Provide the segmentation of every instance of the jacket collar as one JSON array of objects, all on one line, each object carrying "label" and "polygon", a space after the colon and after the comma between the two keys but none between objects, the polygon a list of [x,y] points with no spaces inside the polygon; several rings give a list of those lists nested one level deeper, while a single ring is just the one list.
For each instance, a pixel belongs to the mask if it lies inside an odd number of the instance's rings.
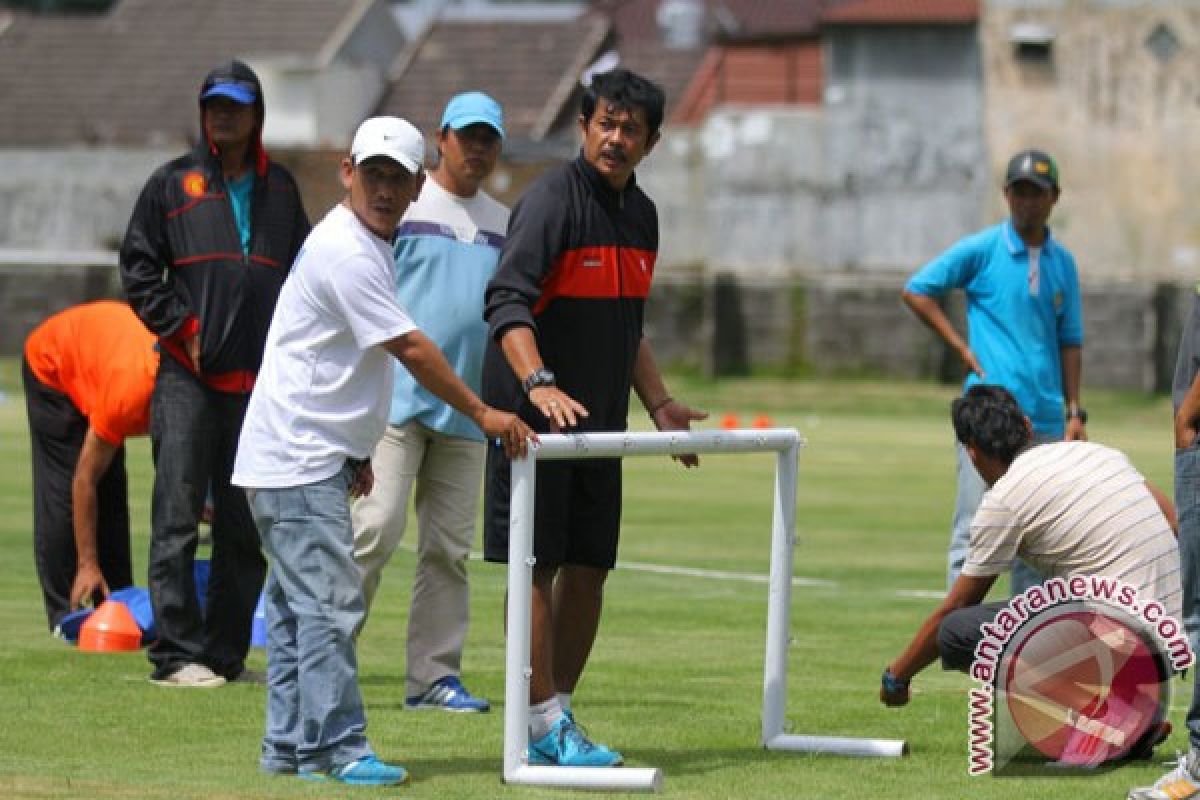
[{"label": "jacket collar", "polygon": [[632,173],[624,188],[620,191],[615,190],[585,158],[581,150],[575,161],[576,168],[582,173],[593,190],[604,204],[610,206],[620,206],[624,200],[636,186],[636,175]]}]

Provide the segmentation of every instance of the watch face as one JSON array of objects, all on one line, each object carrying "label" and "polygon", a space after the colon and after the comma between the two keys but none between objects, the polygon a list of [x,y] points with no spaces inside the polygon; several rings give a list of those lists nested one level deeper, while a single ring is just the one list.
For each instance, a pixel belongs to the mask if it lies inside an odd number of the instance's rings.
[{"label": "watch face", "polygon": [[555,375],[549,370],[544,368],[540,368],[531,373],[524,381],[524,388],[527,393],[532,389],[535,388],[555,385]]}]

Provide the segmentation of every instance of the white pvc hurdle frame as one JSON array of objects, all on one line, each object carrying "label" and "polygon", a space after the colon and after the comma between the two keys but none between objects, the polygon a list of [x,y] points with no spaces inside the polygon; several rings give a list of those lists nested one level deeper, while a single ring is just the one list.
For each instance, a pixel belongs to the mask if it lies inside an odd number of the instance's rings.
[{"label": "white pvc hurdle frame", "polygon": [[612,768],[529,766],[523,757],[528,745],[528,706],[529,702],[533,524],[537,460],[563,460],[642,455],[777,452],[773,514],[762,715],[762,745],[767,749],[859,756],[899,757],[907,751],[905,741],[784,734],[784,727],[799,450],[803,442],[795,428],[688,432],[560,434],[544,435],[526,458],[512,461],[510,511],[503,778],[506,783],[570,788],[657,791],[662,787],[662,771],[657,768]]}]

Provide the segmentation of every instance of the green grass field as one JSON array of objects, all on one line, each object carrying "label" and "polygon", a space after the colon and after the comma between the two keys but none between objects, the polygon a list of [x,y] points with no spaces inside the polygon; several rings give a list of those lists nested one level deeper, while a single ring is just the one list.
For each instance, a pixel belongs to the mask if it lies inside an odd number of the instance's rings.
[{"label": "green grass field", "polygon": [[[866,760],[767,752],[758,747],[766,602],[764,583],[648,572],[635,567],[647,564],[758,574],[767,572],[773,455],[708,456],[700,469],[687,472],[662,456],[628,459],[622,560],[630,565],[610,578],[603,627],[585,679],[576,695],[576,710],[594,737],[623,750],[630,764],[664,769],[664,796],[674,798],[991,798],[1032,797],[1121,798],[1130,786],[1150,782],[1163,770],[1157,762],[1085,777],[969,778],[966,772],[966,677],[932,670],[917,678],[912,705],[885,710],[876,700],[879,673],[935,602],[898,594],[899,590],[940,590],[953,488],[953,448],[946,410],[954,389],[915,384],[751,381],[711,383],[679,377],[672,383],[676,396],[719,413],[770,414],[776,425],[797,427],[809,442],[801,455],[796,574],[830,583],[794,590],[787,717],[794,732],[907,739],[912,753],[902,760]],[[505,786],[501,781],[502,708],[483,716],[403,713],[403,627],[412,568],[412,552],[403,550],[390,568],[360,647],[361,679],[369,713],[371,739],[380,754],[408,766],[414,780],[398,790],[354,790],[263,776],[255,769],[265,701],[261,687],[234,685],[210,692],[153,687],[144,654],[81,654],[46,633],[32,562],[28,443],[15,363],[0,361],[0,464],[0,798],[318,798],[394,796],[428,798],[555,797],[569,792]],[[1170,411],[1166,400],[1088,392],[1092,437],[1124,449],[1149,478],[1168,488],[1171,476]],[[502,568],[477,562],[473,566],[473,620],[463,671],[469,685],[498,704],[503,699]],[[144,576],[151,474],[147,441],[133,443],[129,455],[137,576]],[[1187,745],[1181,722],[1188,693],[1177,691],[1172,718],[1178,730],[1159,752],[1164,757]],[[250,666],[264,667],[263,651],[253,650]]]}]

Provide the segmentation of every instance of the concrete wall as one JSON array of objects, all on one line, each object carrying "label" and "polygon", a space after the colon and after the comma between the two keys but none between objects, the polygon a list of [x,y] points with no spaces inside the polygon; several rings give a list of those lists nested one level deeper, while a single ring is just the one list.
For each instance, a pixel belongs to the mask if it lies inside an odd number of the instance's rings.
[{"label": "concrete wall", "polygon": [[[43,150],[0,149],[0,249],[28,249],[44,251],[118,249],[134,205],[147,178],[158,166],[184,153],[184,147],[157,150],[78,149]],[[271,156],[293,173],[300,187],[308,215],[315,223],[343,196],[337,168],[348,144],[340,148],[289,150],[271,149]],[[512,204],[528,184],[547,167],[546,163],[515,163],[502,161],[485,186],[500,201]]]},{"label": "concrete wall", "polygon": [[[899,297],[903,275],[830,276],[745,280],[732,273],[713,275],[677,270],[657,277],[647,312],[647,330],[662,364],[699,369],[716,377],[764,370],[778,374],[872,375],[914,379],[961,380],[962,370],[956,358],[902,306]],[[1194,295],[1194,285],[1160,284],[1114,284],[1085,286],[1085,386],[1164,392],[1170,385],[1180,328]],[[21,253],[0,251],[0,356],[17,354],[29,330],[48,315],[78,302],[121,295],[114,255],[110,253]],[[963,303],[960,295],[950,295],[946,308],[962,330]]]},{"label": "concrete wall", "polygon": [[[748,283],[728,274],[711,279],[656,281],[647,315],[648,332],[663,362],[702,369],[712,375],[742,374],[755,369],[778,373],[854,376],[867,375],[955,382],[963,379],[962,363],[900,303],[901,275],[851,278],[839,275]],[[1086,286],[1083,291],[1085,324],[1084,385],[1150,392],[1169,390],[1181,325],[1195,292],[1193,286],[1164,283],[1152,285],[1122,283]],[[963,330],[964,303],[960,293],[949,295],[945,308],[959,330]]]},{"label": "concrete wall", "polygon": [[822,109],[720,107],[696,130],[670,129],[638,174],[659,207],[663,231],[660,262],[666,270],[703,266],[710,274],[727,273],[760,280],[803,274],[908,272],[981,223],[988,172],[983,130],[979,49],[971,27],[918,29],[834,29],[828,34],[826,106]]},{"label": "concrete wall", "polygon": [[[1075,250],[1083,274],[1108,280],[1193,280],[1200,269],[1200,205],[1195,202],[1195,188],[1200,182],[1200,103],[1196,102],[1200,69],[1200,5],[1184,0],[1143,1],[1135,0],[989,0],[979,29],[984,55],[984,86],[987,97],[986,136],[990,143],[992,175],[999,176],[1009,155],[1024,147],[1041,146],[1059,159],[1064,192],[1052,221],[1058,235]],[[1054,34],[1047,64],[1019,58],[1011,36],[1016,25],[1034,25]],[[1165,60],[1154,54],[1150,43],[1156,36],[1175,42],[1175,51]],[[1001,214],[1002,200],[997,192],[989,196],[993,214]]]},{"label": "concrete wall", "polygon": [[72,305],[89,300],[118,297],[120,292],[115,255],[104,252],[67,252],[49,253],[29,251],[0,251],[0,355],[15,355],[20,353],[29,331],[48,316]]},{"label": "concrete wall", "polygon": [[983,136],[983,104],[979,46],[974,26],[951,26],[924,28],[832,28],[826,35],[827,178],[834,191],[828,223],[822,230],[827,240],[826,267],[871,271],[910,270],[980,224],[987,181],[987,152]]},{"label": "concrete wall", "polygon": [[132,208],[145,181],[156,167],[179,154],[180,150],[124,150],[80,148],[76,150],[0,150],[0,248],[24,248],[44,250],[115,249],[123,236]]}]

